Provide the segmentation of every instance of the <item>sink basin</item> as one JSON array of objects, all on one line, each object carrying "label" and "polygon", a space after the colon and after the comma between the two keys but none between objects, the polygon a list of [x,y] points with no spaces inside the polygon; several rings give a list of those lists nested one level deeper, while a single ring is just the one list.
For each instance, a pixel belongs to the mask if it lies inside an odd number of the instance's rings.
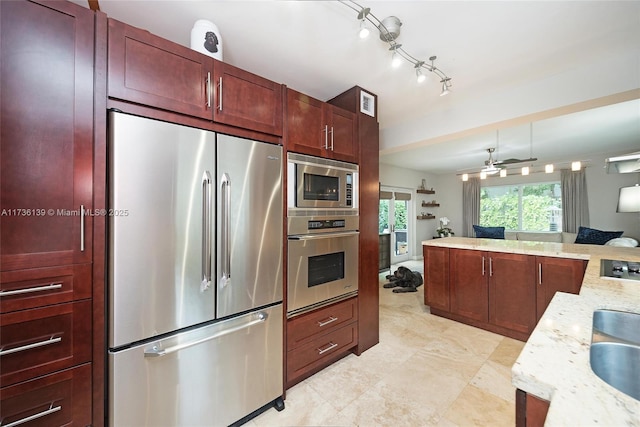
[{"label": "sink basin", "polygon": [[591,367],[594,373],[608,384],[620,391],[637,400],[640,400],[640,346],[625,344],[614,342],[600,342],[591,344],[590,353],[590,361]]},{"label": "sink basin", "polygon": [[593,324],[592,341],[590,349],[590,364],[594,373],[608,384],[620,391],[640,401],[640,314],[608,310],[596,310],[593,316]]},{"label": "sink basin", "polygon": [[593,314],[593,333],[595,341],[612,341],[619,340],[640,346],[640,314],[620,311],[608,310],[596,310]]}]

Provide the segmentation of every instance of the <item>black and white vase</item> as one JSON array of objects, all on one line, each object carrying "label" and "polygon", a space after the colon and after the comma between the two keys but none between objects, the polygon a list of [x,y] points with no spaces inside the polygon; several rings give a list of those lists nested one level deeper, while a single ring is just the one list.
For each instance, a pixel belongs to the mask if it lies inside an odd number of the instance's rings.
[{"label": "black and white vase", "polygon": [[221,36],[217,26],[208,20],[198,20],[195,23],[191,31],[191,41],[190,45],[192,49],[212,57],[221,61],[223,60],[223,46]]}]

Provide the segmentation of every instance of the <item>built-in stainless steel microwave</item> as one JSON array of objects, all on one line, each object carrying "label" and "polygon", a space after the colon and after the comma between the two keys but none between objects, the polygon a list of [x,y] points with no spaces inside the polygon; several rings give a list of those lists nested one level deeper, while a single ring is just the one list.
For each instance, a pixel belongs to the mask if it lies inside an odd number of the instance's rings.
[{"label": "built-in stainless steel microwave", "polygon": [[358,209],[358,165],[350,163],[293,153],[288,153],[287,157],[288,165],[288,183],[287,188],[289,209]]}]

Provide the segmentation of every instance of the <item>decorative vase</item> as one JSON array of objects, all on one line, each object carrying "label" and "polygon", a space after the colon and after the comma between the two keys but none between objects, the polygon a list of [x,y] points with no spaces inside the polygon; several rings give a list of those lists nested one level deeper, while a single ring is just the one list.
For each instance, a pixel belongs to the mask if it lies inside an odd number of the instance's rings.
[{"label": "decorative vase", "polygon": [[195,23],[191,31],[191,40],[190,45],[192,49],[212,57],[221,61],[223,60],[223,47],[221,35],[216,25],[207,20],[198,20]]}]

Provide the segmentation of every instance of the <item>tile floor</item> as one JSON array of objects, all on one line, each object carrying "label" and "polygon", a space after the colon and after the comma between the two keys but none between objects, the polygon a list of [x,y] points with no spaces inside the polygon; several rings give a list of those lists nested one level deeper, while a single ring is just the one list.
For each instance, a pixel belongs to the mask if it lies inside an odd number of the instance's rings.
[{"label": "tile floor", "polygon": [[[270,409],[247,423],[249,427],[286,426],[515,426],[515,390],[511,384],[511,367],[524,346],[522,342],[432,315],[423,303],[424,285],[415,293],[393,293],[391,289],[383,289],[386,272],[380,275],[380,342],[359,357],[351,354],[288,390],[286,394],[285,409],[281,412]],[[422,261],[411,261],[402,264],[413,270],[422,271]]]}]

